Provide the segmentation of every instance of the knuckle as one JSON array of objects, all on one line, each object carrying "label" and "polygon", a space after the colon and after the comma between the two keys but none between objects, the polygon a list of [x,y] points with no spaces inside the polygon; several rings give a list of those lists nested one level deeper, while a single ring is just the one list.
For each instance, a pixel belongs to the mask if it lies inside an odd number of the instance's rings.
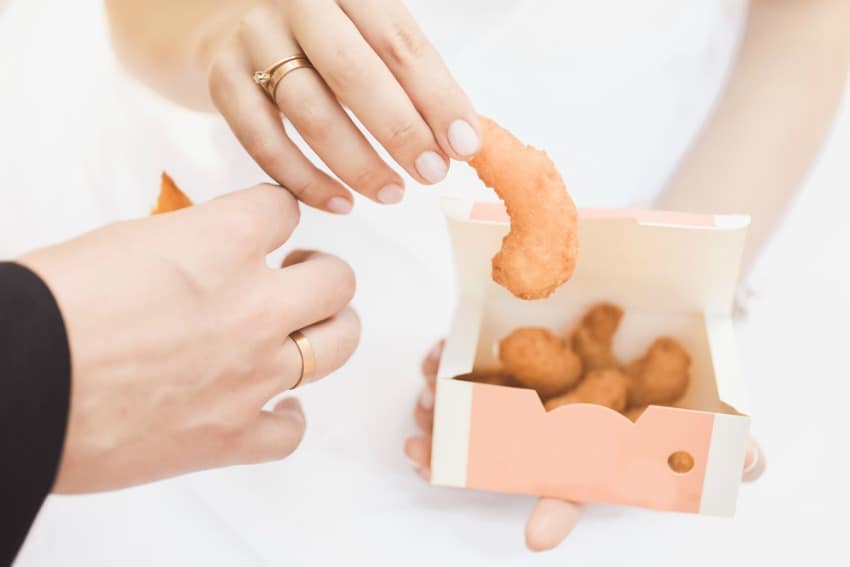
[{"label": "knuckle", "polygon": [[277,171],[284,158],[284,153],[279,145],[273,138],[263,135],[258,135],[246,139],[243,144],[246,150],[257,162],[262,167],[271,173],[273,171]]},{"label": "knuckle", "polygon": [[364,59],[360,58],[350,49],[343,45],[337,45],[334,50],[334,56],[335,66],[327,78],[328,85],[336,92],[343,92],[359,88],[363,85],[368,83],[368,71]]},{"label": "knuckle", "polygon": [[378,168],[370,165],[361,169],[353,174],[348,184],[357,191],[368,191],[379,187],[384,177],[382,171]]},{"label": "knuckle", "polygon": [[346,304],[351,301],[355,294],[357,285],[355,272],[351,266],[345,262],[337,258],[335,258],[338,273],[335,280],[341,295],[346,299]]},{"label": "knuckle", "polygon": [[404,118],[392,124],[389,130],[387,141],[387,149],[393,152],[398,152],[421,144],[421,136],[418,122],[412,118]]},{"label": "knuckle", "polygon": [[228,242],[236,248],[242,250],[247,249],[252,250],[258,246],[261,239],[260,229],[256,220],[256,213],[251,206],[241,202],[239,205],[230,207],[227,214],[223,218],[221,222],[221,227],[222,234],[226,234]]},{"label": "knuckle", "polygon": [[267,30],[270,23],[276,15],[268,2],[264,1],[258,2],[242,16],[237,29],[237,36],[244,45],[249,45],[253,38],[256,38],[258,33],[263,33]]},{"label": "knuckle", "polygon": [[[334,118],[325,102],[316,98],[306,98],[293,107],[288,113],[289,118],[306,140],[317,141],[325,140],[331,137],[335,122]],[[282,108],[286,107],[281,103]]]},{"label": "knuckle", "polygon": [[383,42],[382,51],[393,66],[408,67],[416,65],[421,60],[429,45],[423,34],[409,26],[395,21],[386,34]]}]

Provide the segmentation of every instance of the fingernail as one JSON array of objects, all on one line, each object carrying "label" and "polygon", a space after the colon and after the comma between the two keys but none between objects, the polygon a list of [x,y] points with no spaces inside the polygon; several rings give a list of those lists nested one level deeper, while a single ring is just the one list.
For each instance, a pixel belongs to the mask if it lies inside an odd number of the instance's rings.
[{"label": "fingernail", "polygon": [[448,138],[451,146],[456,153],[462,156],[468,156],[472,155],[479,149],[480,139],[474,128],[466,120],[456,120],[450,124],[448,132]]},{"label": "fingernail", "polygon": [[395,184],[389,184],[381,189],[378,193],[377,196],[378,201],[384,204],[395,204],[401,201],[403,197],[403,188]]},{"label": "fingernail", "polygon": [[431,475],[431,471],[430,467],[422,467],[418,469],[417,468],[417,472],[425,481],[430,482]]},{"label": "fingernail", "polygon": [[441,181],[446,177],[448,170],[448,166],[440,155],[432,151],[425,151],[417,159],[415,164],[416,169],[420,176],[430,183],[437,183]]},{"label": "fingernail", "polygon": [[327,205],[327,209],[331,212],[337,214],[344,215],[350,213],[353,207],[353,203],[345,198],[339,197],[333,197],[328,201]]},{"label": "fingernail", "polygon": [[418,403],[423,409],[428,410],[433,409],[434,405],[434,394],[432,390],[426,385],[422,390],[420,394]]}]

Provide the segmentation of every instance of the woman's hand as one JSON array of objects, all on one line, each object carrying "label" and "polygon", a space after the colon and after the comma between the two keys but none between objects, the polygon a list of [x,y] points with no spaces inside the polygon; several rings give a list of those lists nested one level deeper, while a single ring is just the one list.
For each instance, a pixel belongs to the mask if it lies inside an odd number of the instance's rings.
[{"label": "woman's hand", "polygon": [[[353,200],[347,186],[375,201],[391,205],[403,199],[404,179],[382,160],[345,110],[345,106],[411,177],[424,184],[438,183],[448,174],[449,158],[468,159],[479,147],[479,129],[474,108],[400,0],[262,0],[242,15],[226,40],[220,40],[221,29],[214,27],[204,43],[211,59],[209,86],[212,100],[246,150],[267,173],[306,204],[339,214],[350,212]],[[253,74],[293,55],[305,55],[314,67],[292,71],[279,82],[273,102],[253,80]],[[342,183],[313,165],[287,136],[280,115],[284,116]]]},{"label": "woman's hand", "polygon": [[[582,504],[548,498],[540,498],[528,519],[525,530],[525,537],[528,548],[534,551],[542,551],[552,549],[561,543],[573,529],[580,518],[582,511]],[[443,348],[442,340],[431,351],[422,362],[422,373],[426,382],[416,406],[414,414],[415,421],[424,434],[408,438],[405,447],[405,453],[417,468],[420,475],[427,481],[430,477],[431,439],[433,423],[434,393],[437,373]],[[758,445],[751,439],[746,455],[743,476],[745,481],[756,480],[763,470],[765,463]]]},{"label": "woman's hand", "polygon": [[336,257],[314,252],[292,253],[281,270],[266,267],[265,256],[286,242],[299,220],[298,204],[288,192],[276,186],[262,185],[178,212],[112,225],[62,244],[33,252],[18,260],[40,275],[56,296],[68,333],[72,363],[72,390],[68,429],[55,490],[59,492],[87,492],[118,488],[200,469],[286,458],[299,444],[306,422],[298,401],[287,397],[271,411],[261,410],[274,396],[291,388],[302,374],[301,354],[289,335],[301,329],[315,350],[317,379],[344,364],[358,344],[360,328],[357,316],[348,305],[356,284],[351,268]]}]

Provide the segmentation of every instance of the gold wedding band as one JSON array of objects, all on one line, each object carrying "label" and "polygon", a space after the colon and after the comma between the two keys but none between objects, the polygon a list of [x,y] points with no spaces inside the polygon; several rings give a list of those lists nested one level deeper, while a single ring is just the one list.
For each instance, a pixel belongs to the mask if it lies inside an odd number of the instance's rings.
[{"label": "gold wedding band", "polygon": [[294,71],[301,68],[314,68],[305,55],[294,55],[281,60],[275,63],[263,71],[258,71],[254,73],[253,78],[254,82],[263,88],[267,94],[273,101],[276,100],[276,91],[278,86],[285,76]]},{"label": "gold wedding band", "polygon": [[302,366],[300,375],[298,381],[289,389],[293,390],[297,388],[303,381],[312,379],[315,373],[316,365],[315,352],[311,344],[305,335],[300,331],[296,331],[289,336],[293,341],[298,349],[302,360]]}]

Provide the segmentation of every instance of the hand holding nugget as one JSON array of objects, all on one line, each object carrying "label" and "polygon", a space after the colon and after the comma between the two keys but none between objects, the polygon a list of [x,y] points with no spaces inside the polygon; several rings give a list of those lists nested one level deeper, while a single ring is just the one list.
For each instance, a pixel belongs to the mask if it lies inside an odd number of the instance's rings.
[{"label": "hand holding nugget", "polygon": [[514,376],[522,385],[535,389],[544,397],[554,396],[563,392],[575,384],[581,376],[582,368],[580,359],[569,347],[565,341],[547,329],[541,328],[526,327],[517,329],[499,342],[499,358],[505,371]]},{"label": "hand holding nugget", "polygon": [[526,146],[510,133],[491,120],[481,116],[480,121],[483,128],[483,145],[474,158],[469,162],[485,185],[493,189],[504,202],[511,221],[511,229],[503,241],[502,248],[492,260],[493,280],[521,299],[544,299],[570,278],[575,268],[578,254],[577,211],[564,183],[554,165],[545,152]]}]

